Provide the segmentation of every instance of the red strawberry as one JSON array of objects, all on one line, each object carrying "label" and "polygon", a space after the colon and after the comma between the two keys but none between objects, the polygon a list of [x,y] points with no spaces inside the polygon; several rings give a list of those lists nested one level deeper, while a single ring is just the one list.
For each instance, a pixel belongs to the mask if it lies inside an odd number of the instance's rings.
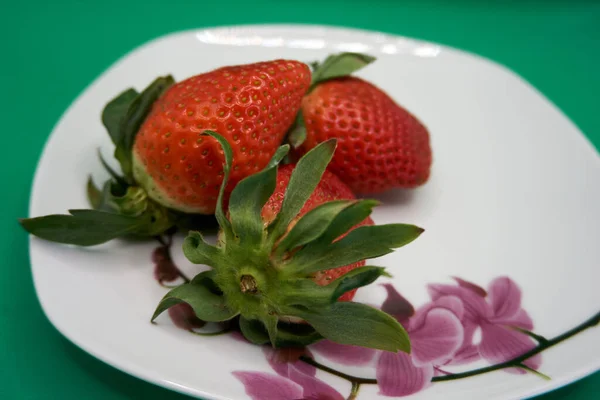
[{"label": "red strawberry", "polygon": [[238,181],[264,168],[282,141],[300,107],[302,98],[309,86],[311,75],[307,65],[296,61],[279,60],[252,64],[226,67],[189,78],[169,88],[155,103],[136,137],[133,149],[134,176],[137,182],[146,189],[150,197],[166,207],[190,213],[213,214],[222,177],[223,154],[218,144],[212,137],[201,136],[205,129],[217,131],[227,139],[233,148],[233,164],[228,188],[232,189]]},{"label": "red strawberry", "polygon": [[370,193],[381,192],[395,187],[404,188],[414,188],[426,182],[430,174],[432,156],[427,129],[417,118],[396,103],[383,91],[367,81],[354,77],[344,77],[319,83],[314,90],[305,97],[302,104],[302,110],[307,133],[306,139],[300,148],[301,154],[330,138],[338,138],[338,148],[329,168],[334,172],[356,193]]},{"label": "red strawberry", "polygon": [[[289,150],[288,146],[279,147],[265,169],[240,181],[230,195],[228,215],[224,212],[221,193],[215,214],[221,228],[216,245],[208,244],[199,232],[190,232],[183,245],[183,253],[193,263],[211,267],[184,284],[168,292],[155,310],[153,320],[165,310],[181,302],[189,303],[200,320],[218,322],[236,319],[243,334],[250,341],[257,344],[271,343],[278,347],[303,346],[324,338],[344,344],[364,346],[396,352],[409,349],[408,337],[399,323],[393,317],[366,305],[349,301],[337,301],[344,295],[343,300],[352,299],[354,289],[370,284],[386,273],[382,267],[364,266],[364,260],[385,255],[415,239],[423,231],[418,227],[400,224],[374,225],[368,217],[377,202],[372,200],[355,200],[351,192],[334,174],[325,170],[335,151],[335,140],[330,140],[317,146],[300,159],[295,166],[284,166],[279,169],[277,165]],[[210,131],[205,133],[217,140],[224,149],[226,174],[231,165],[230,146],[225,137]]]},{"label": "red strawberry", "polygon": [[[351,190],[335,175],[326,170],[314,191],[306,202],[295,220],[290,223],[290,230],[298,219],[314,208],[326,202],[337,200],[351,200],[356,198]],[[266,224],[271,222],[276,217],[280,210],[291,175],[295,167],[294,165],[285,165],[278,169],[276,189],[265,205],[262,211],[262,216]],[[320,271],[314,274],[313,279],[318,285],[325,286],[354,269],[365,265],[366,262],[363,260],[352,264],[325,271]],[[351,301],[358,289],[354,289],[342,295],[339,299],[341,301]],[[368,216],[364,221],[355,226],[374,225],[373,220]]]}]

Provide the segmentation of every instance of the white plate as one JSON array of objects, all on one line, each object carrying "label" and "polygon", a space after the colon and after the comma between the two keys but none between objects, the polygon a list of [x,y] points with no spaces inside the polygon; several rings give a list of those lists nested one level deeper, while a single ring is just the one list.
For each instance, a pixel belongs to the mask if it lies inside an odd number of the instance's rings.
[{"label": "white plate", "polygon": [[[394,192],[381,196],[385,203],[373,215],[377,223],[395,221],[414,223],[426,228],[426,233],[410,245],[376,261],[391,268],[394,286],[416,306],[428,301],[427,285],[434,282],[451,283],[450,276],[458,276],[486,287],[496,276],[509,276],[522,290],[522,304],[533,320],[536,332],[551,338],[571,329],[598,311],[600,304],[600,246],[600,162],[597,154],[578,129],[561,112],[525,81],[497,64],[454,49],[393,36],[346,29],[299,26],[252,26],[177,33],[152,41],[125,56],[87,88],[62,116],[45,148],[35,177],[30,210],[31,216],[63,212],[68,208],[87,208],[84,186],[89,172],[99,178],[105,176],[94,154],[99,145],[108,155],[113,149],[98,117],[105,102],[126,87],[142,88],[158,75],[173,73],[177,80],[220,66],[282,57],[310,61],[340,50],[368,52],[380,59],[358,74],[387,89],[390,95],[420,117],[430,129],[435,162],[430,182],[412,193]],[[149,323],[150,314],[165,291],[153,281],[150,257],[153,244],[115,242],[88,250],[53,244],[31,238],[31,259],[36,290],[45,313],[62,334],[96,357],[124,371],[167,388],[210,399],[248,399],[243,384],[231,374],[233,370],[273,372],[259,348],[228,337],[201,338],[174,327],[165,314],[156,326]],[[495,398],[520,398],[542,393],[594,372],[600,365],[600,328],[592,328],[544,352],[540,370],[553,378],[549,382],[531,374],[515,375],[500,371],[450,382],[436,383],[413,397],[434,399]],[[375,377],[374,366],[355,367],[339,365],[315,352],[317,360],[351,374]],[[317,376],[347,397],[350,387],[348,382],[320,370]],[[358,299],[380,304],[386,292],[377,284],[359,292]],[[359,399],[379,398],[377,385],[362,385]],[[198,270],[177,252],[176,261],[189,273]],[[482,360],[475,364],[455,368],[453,372],[488,365]]]}]

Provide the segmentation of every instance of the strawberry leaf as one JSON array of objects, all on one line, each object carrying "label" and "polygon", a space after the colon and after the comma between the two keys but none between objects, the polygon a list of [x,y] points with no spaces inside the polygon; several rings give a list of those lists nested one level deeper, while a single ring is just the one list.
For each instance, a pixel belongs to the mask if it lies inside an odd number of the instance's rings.
[{"label": "strawberry leaf", "polygon": [[277,181],[277,165],[289,150],[289,146],[281,146],[276,152],[272,159],[265,169],[260,172],[250,176],[238,183],[231,194],[229,205],[230,220],[232,225],[233,230],[239,239],[241,245],[250,248],[259,248],[263,240],[264,227],[264,223],[261,216],[261,210],[274,191]]},{"label": "strawberry leaf", "polygon": [[317,186],[325,170],[333,155],[336,145],[336,139],[331,139],[319,144],[300,159],[293,171],[288,184],[283,202],[279,213],[272,223],[269,225],[268,230],[272,244],[286,231],[289,224],[295,218]]},{"label": "strawberry leaf", "polygon": [[342,210],[352,204],[352,200],[336,200],[321,204],[310,211],[300,218],[291,230],[281,241],[277,246],[276,254],[280,255],[285,252],[304,245],[316,239],[324,233],[329,225]]},{"label": "strawberry leaf", "polygon": [[70,215],[51,215],[33,218],[21,219],[20,223],[26,231],[43,239],[55,242],[83,246],[97,245],[119,237],[135,233],[146,226],[149,221],[143,218],[136,218],[102,211],[90,210],[70,210]]},{"label": "strawberry leaf", "polygon": [[91,176],[89,176],[87,184],[86,189],[88,200],[93,209],[99,209],[103,202],[103,192],[98,188],[96,186]]},{"label": "strawberry leaf", "polygon": [[287,140],[291,146],[295,149],[299,148],[305,141],[307,136],[307,132],[302,111],[300,110],[298,113],[294,124],[287,134]]},{"label": "strawberry leaf", "polygon": [[[160,77],[156,79],[145,89],[132,100],[128,101],[127,111],[122,115],[118,127],[119,132],[113,135],[119,139],[116,145],[115,154],[115,158],[120,162],[123,172],[129,181],[133,182],[132,169],[132,149],[135,138],[143,122],[150,111],[154,103],[162,94],[165,90],[175,82],[172,76],[169,75],[164,77]],[[112,116],[115,120],[125,106],[125,99],[118,106],[113,104],[110,110],[116,110]],[[111,120],[110,125],[113,129],[115,121]],[[129,100],[130,93],[126,99]]]},{"label": "strawberry leaf", "polygon": [[296,309],[294,314],[308,322],[320,334],[327,339],[340,344],[358,346],[394,352],[400,351],[410,352],[410,342],[407,334],[403,327],[391,316],[379,310],[360,303],[350,302],[337,302],[329,307],[317,310]]},{"label": "strawberry leaf", "polygon": [[266,331],[264,325],[260,321],[253,319],[247,319],[241,316],[240,315],[239,322],[240,330],[246,339],[255,344],[260,345],[264,344],[269,342],[269,337]]},{"label": "strawberry leaf", "polygon": [[216,286],[212,280],[212,271],[206,271],[198,275],[189,283],[183,284],[169,291],[160,302],[150,321],[153,321],[164,311],[173,306],[182,303],[186,303],[190,305],[199,319],[211,322],[219,322],[228,320],[234,317],[239,313],[235,310],[230,310],[226,305],[225,299],[217,290]]},{"label": "strawberry leaf", "polygon": [[415,240],[424,230],[413,225],[399,224],[388,224],[375,226],[362,226],[351,231],[348,235],[326,247],[320,246],[307,246],[294,255],[283,269],[284,274],[309,274],[350,264],[367,259],[379,257],[392,252],[394,248],[399,248]]},{"label": "strawberry leaf", "polygon": [[223,200],[225,189],[227,185],[232,164],[233,154],[231,146],[223,136],[213,131],[205,130],[203,134],[212,137],[218,141],[224,153],[225,163],[223,167],[224,173],[223,180],[220,188],[215,211],[215,216],[221,228],[228,239],[233,239],[233,234],[232,227],[223,210]]},{"label": "strawberry leaf", "polygon": [[345,52],[342,53],[331,55],[321,64],[316,67],[312,75],[311,89],[320,83],[332,79],[350,75],[355,72],[375,61],[375,57],[359,53]]},{"label": "strawberry leaf", "polygon": [[278,330],[278,316],[269,314],[263,317],[263,322],[266,328],[269,338],[269,339],[272,344],[274,348],[277,342]]},{"label": "strawberry leaf", "polygon": [[183,245],[183,252],[186,258],[191,262],[195,264],[202,264],[210,266],[216,269],[223,264],[224,256],[222,250],[205,242],[205,241],[201,233],[196,231],[191,231],[185,239]]},{"label": "strawberry leaf", "polygon": [[99,148],[98,151],[98,156],[100,161],[102,165],[112,178],[114,179],[118,186],[121,191],[123,191],[127,188],[128,184],[128,182],[113,169],[108,164],[103,157],[101,152]]},{"label": "strawberry leaf", "polygon": [[307,324],[302,324],[279,322],[278,327],[278,331],[275,346],[280,348],[287,347],[302,347],[307,346],[324,338],[314,328]]},{"label": "strawberry leaf", "polygon": [[380,277],[385,276],[390,277],[383,267],[369,266],[366,266],[357,268],[342,276],[329,285],[335,288],[332,295],[332,301],[336,301],[345,293],[351,290],[366,286],[372,283]]},{"label": "strawberry leaf", "polygon": [[135,89],[129,88],[110,101],[105,107],[102,113],[101,119],[103,124],[107,130],[112,141],[116,146],[121,142],[122,138],[121,122],[125,117],[131,104],[139,94]]},{"label": "strawberry leaf", "polygon": [[309,309],[313,309],[330,305],[337,301],[341,295],[351,290],[368,285],[373,282],[381,276],[390,276],[383,267],[365,266],[353,270],[325,286],[321,286],[317,284],[310,278],[305,278],[293,279],[281,282],[283,295],[282,303],[294,306],[301,306]]},{"label": "strawberry leaf", "polygon": [[340,236],[347,232],[353,227],[365,220],[372,213],[372,209],[379,204],[379,201],[367,199],[358,201],[342,210],[337,214],[335,218],[326,228],[327,228],[323,234],[319,239],[319,245],[328,245]]}]

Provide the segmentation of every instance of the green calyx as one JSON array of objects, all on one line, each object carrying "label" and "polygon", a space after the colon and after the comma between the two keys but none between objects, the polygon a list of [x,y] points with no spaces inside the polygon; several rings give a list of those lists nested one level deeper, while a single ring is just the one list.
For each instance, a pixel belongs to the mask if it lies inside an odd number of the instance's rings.
[{"label": "green calyx", "polygon": [[333,155],[336,143],[332,140],[320,144],[300,159],[291,176],[279,214],[271,223],[265,224],[261,216],[261,210],[275,190],[278,164],[287,154],[289,146],[281,146],[267,167],[237,184],[230,197],[227,217],[221,204],[232,160],[231,148],[225,139],[215,132],[205,131],[221,144],[225,156],[224,177],[215,214],[221,229],[217,245],[208,244],[199,232],[190,232],[183,245],[184,254],[192,263],[208,265],[212,269],[200,274],[190,282],[171,290],[159,303],[152,320],[174,304],[185,302],[191,305],[199,319],[216,322],[238,317],[241,331],[248,340],[257,344],[270,343],[274,346],[302,346],[324,338],[340,343],[393,351],[410,351],[410,345],[406,332],[394,318],[381,311],[359,303],[336,301],[345,292],[370,284],[381,276],[389,276],[382,267],[368,266],[358,268],[324,286],[317,285],[312,278],[315,273],[387,254],[417,238],[423,230],[413,225],[395,224],[361,227],[348,231],[369,216],[377,202],[372,200],[340,200],[322,204],[298,219],[299,212],[316,187]]},{"label": "green calyx", "polygon": [[129,236],[150,237],[160,235],[172,227],[182,218],[150,198],[146,191],[136,183],[133,173],[132,149],[135,137],[155,101],[175,80],[170,76],[158,78],[140,93],[133,89],[128,89],[117,96],[106,105],[102,113],[102,121],[115,147],[114,155],[121,167],[122,175],[112,169],[99,152],[100,162],[111,177],[98,189],[90,176],[86,186],[87,196],[92,210],[69,210],[69,214],[57,214],[19,220],[26,231],[43,239],[55,242],[83,246],[97,245],[119,237]]}]

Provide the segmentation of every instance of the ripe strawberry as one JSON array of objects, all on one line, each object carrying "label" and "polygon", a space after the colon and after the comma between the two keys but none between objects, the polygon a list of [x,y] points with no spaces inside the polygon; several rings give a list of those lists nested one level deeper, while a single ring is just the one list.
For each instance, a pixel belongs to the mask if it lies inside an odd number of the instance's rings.
[{"label": "ripe strawberry", "polygon": [[212,137],[202,136],[203,130],[214,130],[224,136],[233,147],[233,161],[228,192],[242,179],[264,168],[279,146],[299,109],[302,98],[309,86],[311,75],[307,65],[296,61],[277,60],[245,65],[225,67],[189,78],[170,87],[155,103],[136,136],[133,148],[133,167],[135,180],[146,190],[151,198],[166,207],[185,212],[207,214],[214,213],[219,187],[223,178],[222,166],[223,160],[222,150]]},{"label": "ripe strawberry", "polygon": [[[223,208],[225,179],[220,190],[215,215],[221,229],[216,245],[207,244],[199,232],[190,232],[183,245],[184,254],[192,263],[209,265],[211,269],[197,275],[193,280],[170,291],[159,304],[152,319],[171,307],[182,302],[189,303],[199,320],[215,322],[237,319],[243,335],[251,342],[261,344],[270,342],[277,347],[302,346],[324,338],[340,343],[396,351],[409,349],[408,338],[402,327],[393,317],[366,305],[348,301],[338,301],[343,294],[348,293],[342,300],[350,300],[355,289],[369,284],[386,273],[382,267],[364,266],[364,260],[381,256],[414,240],[423,230],[417,227],[403,224],[373,225],[368,217],[377,202],[372,200],[355,200],[352,192],[331,173],[325,171],[335,149],[335,140],[330,140],[317,146],[300,159],[296,165],[278,168],[277,164],[287,153],[289,146],[280,146],[265,169],[240,181],[231,192],[227,216]],[[225,157],[225,176],[230,172],[232,151],[226,139],[218,134],[210,131],[205,133],[221,143]]]},{"label": "ripe strawberry", "polygon": [[[354,200],[355,197],[351,190],[335,175],[329,171],[325,171],[314,191],[310,196],[300,211],[296,219],[291,222],[288,231],[294,226],[296,221],[306,214],[307,212],[324,203],[336,200]],[[262,217],[266,224],[271,223],[279,213],[291,175],[296,166],[289,164],[283,166],[278,169],[277,178],[277,185],[274,192],[263,208],[262,213]],[[325,286],[354,269],[365,265],[365,259],[357,262],[344,266],[329,270],[316,272],[313,276],[313,280],[321,286]],[[351,301],[358,289],[354,289],[340,296],[339,301]],[[369,216],[366,219],[355,226],[374,225],[373,221]]]},{"label": "ripe strawberry", "polygon": [[303,100],[302,111],[306,128],[306,139],[299,150],[302,153],[331,138],[338,138],[338,148],[329,168],[334,172],[356,193],[372,193],[381,192],[395,187],[404,188],[414,188],[426,182],[430,174],[432,156],[427,129],[419,120],[405,109],[398,105],[383,91],[367,81],[354,77],[343,77],[319,83]]}]

